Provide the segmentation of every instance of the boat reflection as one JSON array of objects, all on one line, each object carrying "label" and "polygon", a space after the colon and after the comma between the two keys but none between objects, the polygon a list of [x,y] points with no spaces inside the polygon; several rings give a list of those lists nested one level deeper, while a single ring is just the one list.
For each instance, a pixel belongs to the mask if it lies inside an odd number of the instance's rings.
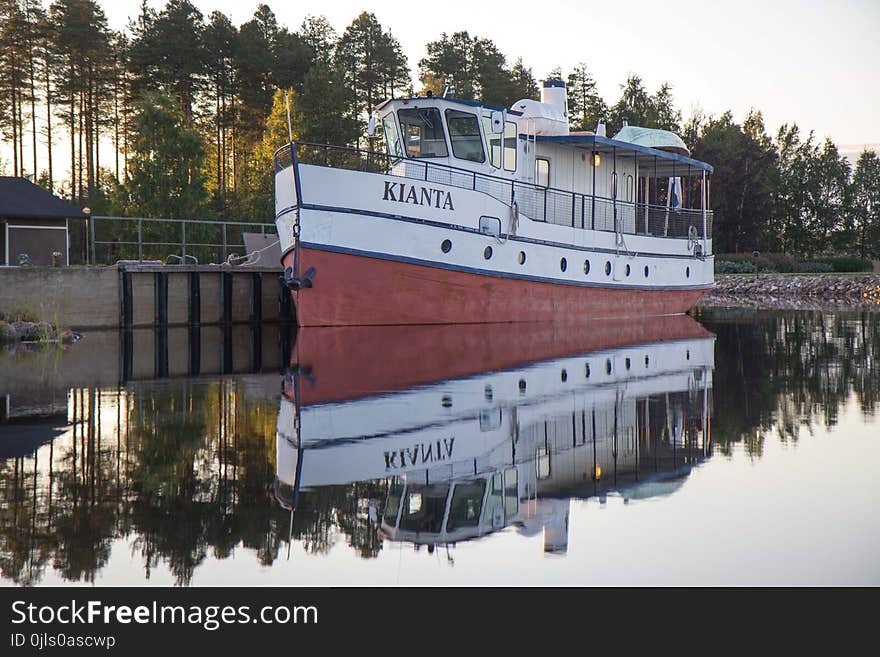
[{"label": "boat reflection", "polygon": [[714,358],[714,336],[688,316],[674,316],[636,322],[518,326],[455,326],[388,328],[303,329],[297,337],[279,411],[276,440],[276,499],[291,512],[291,526],[301,491],[360,482],[379,482],[382,493],[364,501],[376,531],[387,540],[428,546],[431,551],[511,527],[527,537],[543,533],[545,552],[566,553],[570,500],[620,495],[625,502],[671,494],[710,452],[710,396]]}]

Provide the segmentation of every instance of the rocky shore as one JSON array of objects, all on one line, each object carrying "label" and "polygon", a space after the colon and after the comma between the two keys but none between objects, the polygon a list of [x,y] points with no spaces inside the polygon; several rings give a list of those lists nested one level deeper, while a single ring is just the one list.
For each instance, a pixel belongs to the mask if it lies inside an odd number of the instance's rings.
[{"label": "rocky shore", "polygon": [[781,308],[874,308],[880,310],[880,274],[730,274],[715,276],[715,289],[701,301],[700,305],[708,307],[729,306],[739,306]]}]

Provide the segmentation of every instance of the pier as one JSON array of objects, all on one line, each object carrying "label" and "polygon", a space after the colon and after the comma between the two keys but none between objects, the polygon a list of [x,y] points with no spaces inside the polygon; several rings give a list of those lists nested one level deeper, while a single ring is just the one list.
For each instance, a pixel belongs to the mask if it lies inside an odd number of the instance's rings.
[{"label": "pier", "polygon": [[213,325],[284,321],[290,314],[290,296],[279,294],[280,266],[168,265],[133,261],[103,267],[96,266],[0,268],[0,309],[25,308],[41,319],[77,330],[120,328],[125,329],[162,326]]}]

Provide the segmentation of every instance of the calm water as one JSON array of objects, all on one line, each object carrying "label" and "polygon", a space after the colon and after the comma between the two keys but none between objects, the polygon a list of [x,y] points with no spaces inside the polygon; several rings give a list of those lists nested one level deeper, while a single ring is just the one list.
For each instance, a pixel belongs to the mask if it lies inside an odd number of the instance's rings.
[{"label": "calm water", "polygon": [[155,331],[91,334],[65,350],[20,348],[0,354],[0,581],[9,584],[335,585],[880,584],[880,422],[880,313],[710,310],[689,318],[610,324],[450,327],[287,331],[278,327]]}]

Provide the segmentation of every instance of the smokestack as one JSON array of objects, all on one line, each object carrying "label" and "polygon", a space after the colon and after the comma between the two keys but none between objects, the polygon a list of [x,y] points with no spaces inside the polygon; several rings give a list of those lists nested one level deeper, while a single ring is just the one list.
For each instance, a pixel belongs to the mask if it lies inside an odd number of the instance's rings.
[{"label": "smokestack", "polygon": [[542,83],[541,96],[541,103],[547,104],[555,107],[568,120],[567,94],[565,81],[560,80],[544,80]]}]

